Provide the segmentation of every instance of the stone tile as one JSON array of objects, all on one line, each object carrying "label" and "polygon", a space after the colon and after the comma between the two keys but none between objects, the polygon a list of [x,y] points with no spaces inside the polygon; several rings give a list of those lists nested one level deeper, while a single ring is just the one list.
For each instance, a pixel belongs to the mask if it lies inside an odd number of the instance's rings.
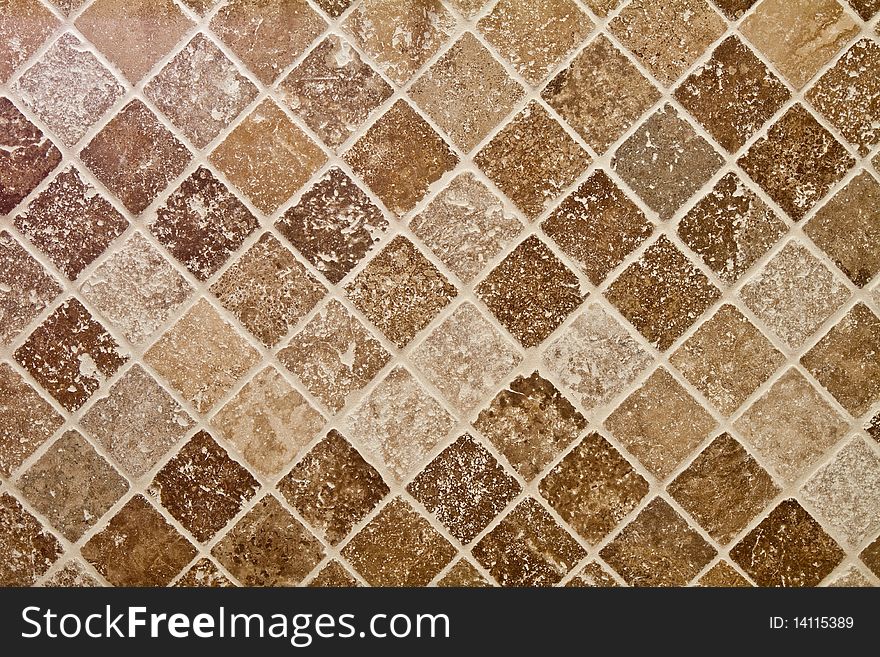
[{"label": "stone tile", "polygon": [[704,574],[698,581],[699,587],[718,588],[734,588],[749,587],[753,586],[749,581],[725,561],[721,561]]},{"label": "stone tile", "polygon": [[127,359],[117,342],[91,315],[87,309],[75,298],[71,298],[61,305],[32,333],[24,344],[15,351],[15,359],[28,370],[41,386],[69,411],[75,411],[83,405],[106,379],[112,376]]},{"label": "stone tile", "polygon": [[[220,0],[182,0],[182,2],[193,10],[203,15],[216,4]],[[83,0],[71,0],[74,2],[79,2]],[[64,1],[68,0],[61,0]]]},{"label": "stone tile", "polygon": [[190,175],[156,212],[156,219],[149,224],[150,230],[178,261],[185,265],[195,277],[204,282],[216,272],[259,225],[257,220],[237,197],[205,167],[200,167]]},{"label": "stone tile", "polygon": [[284,103],[306,123],[329,147],[337,149],[364,123],[373,112],[393,94],[392,89],[370,65],[364,61],[353,47],[339,36],[331,35],[324,39],[279,85]]},{"label": "stone tile", "polygon": [[880,2],[877,0],[848,0],[849,5],[867,22],[878,11],[880,11]]},{"label": "stone tile", "polygon": [[59,38],[42,57],[17,80],[13,87],[21,100],[66,145],[74,146],[85,134],[115,103],[123,95],[124,90],[117,80],[85,46],[82,42],[69,32]]},{"label": "stone tile", "polygon": [[756,0],[713,0],[714,4],[726,14],[731,20],[735,20],[739,18],[758,1]]},{"label": "stone tile", "polygon": [[828,404],[799,372],[792,368],[785,374],[735,422],[734,426],[755,448],[765,463],[775,470],[786,483],[792,483],[847,433],[848,426],[842,417]]},{"label": "stone tile", "polygon": [[348,435],[357,437],[357,443],[372,460],[384,466],[397,481],[405,480],[436,445],[444,440],[453,427],[454,420],[405,368],[398,366],[389,373],[348,415],[345,420]]},{"label": "stone tile", "polygon": [[802,105],[797,104],[786,112],[769,130],[766,137],[760,138],[738,162],[748,175],[795,221],[801,220],[847,172],[855,163],[846,150]]},{"label": "stone tile", "polygon": [[474,556],[503,587],[544,587],[556,585],[586,554],[573,538],[563,530],[543,507],[531,497],[522,502],[485,536],[477,544],[472,550]]},{"label": "stone tile", "polygon": [[865,426],[865,430],[871,437],[880,442],[880,412],[872,418],[872,419],[868,421],[867,425]]},{"label": "stone tile", "polygon": [[723,160],[710,144],[670,105],[665,105],[640,126],[638,130],[619,147],[612,161],[612,165],[617,173],[662,220],[667,221],[706,183],[723,164]]},{"label": "stone tile", "polygon": [[309,582],[308,587],[313,588],[347,588],[360,586],[360,583],[337,561],[331,561]]},{"label": "stone tile", "polygon": [[317,303],[328,292],[285,247],[270,233],[266,233],[235,262],[210,289],[224,307],[239,319],[245,327],[267,347],[275,346]]},{"label": "stone tile", "polygon": [[25,510],[16,499],[7,493],[1,493],[0,498],[0,552],[5,556],[0,562],[0,587],[15,587],[30,586],[49,569],[52,564],[61,556],[62,548],[57,539],[42,527],[38,520]]},{"label": "stone tile", "polygon": [[761,587],[812,587],[818,585],[838,564],[844,557],[844,553],[836,543],[797,501],[789,499],[779,504],[769,515],[730,551],[731,558]]},{"label": "stone tile", "polygon": [[594,561],[588,564],[574,577],[565,585],[568,588],[611,588],[620,586],[616,579],[599,563]]},{"label": "stone tile", "polygon": [[145,94],[197,148],[204,148],[248,106],[257,94],[257,88],[241,74],[214,42],[202,34],[197,34],[162,70],[144,89]]},{"label": "stone tile", "polygon": [[389,210],[398,215],[402,215],[413,209],[422,199],[433,184],[458,164],[458,158],[447,144],[419,114],[404,100],[399,100],[343,155],[344,159],[386,206]]},{"label": "stone tile", "polygon": [[187,413],[140,365],[134,364],[109,390],[107,394],[96,401],[82,419],[81,423],[84,428],[126,472],[134,477],[140,477],[154,466],[193,426],[193,420]]},{"label": "stone tile", "polygon": [[578,54],[567,68],[557,75],[542,92],[542,96],[598,153],[602,153],[636,122],[639,117],[660,99],[660,93],[618,49],[605,36],[600,35]]},{"label": "stone tile", "polygon": [[85,568],[80,562],[71,560],[44,582],[44,587],[81,588],[92,588],[101,586],[100,582],[85,570]]},{"label": "stone tile", "polygon": [[369,383],[388,362],[391,356],[360,322],[338,301],[333,299],[315,315],[277,356],[279,361],[299,378],[305,387],[334,413],[338,413],[347,403],[349,399]]},{"label": "stone tile", "polygon": [[531,221],[537,219],[580,174],[590,164],[591,158],[565,131],[559,123],[540,105],[533,101],[510,121],[485,147],[474,156],[474,162],[526,216]]},{"label": "stone tile", "polygon": [[81,553],[113,586],[142,587],[166,586],[188,565],[197,554],[196,549],[167,522],[149,503],[142,495],[136,495],[112,518],[105,528],[93,536],[81,549]]},{"label": "stone tile", "polygon": [[61,293],[62,289],[58,282],[30,255],[26,249],[7,232],[4,230],[0,232],[0,344],[9,344]]},{"label": "stone tile", "polygon": [[175,582],[172,586],[184,588],[218,588],[233,587],[236,585],[228,579],[210,559],[203,558],[198,561]]},{"label": "stone tile", "polygon": [[649,485],[605,438],[596,432],[585,438],[552,469],[539,485],[540,492],[565,521],[579,534],[591,544],[598,543],[613,530],[623,518],[631,512],[648,493]]},{"label": "stone tile", "polygon": [[315,0],[315,3],[332,17],[337,18],[343,14],[353,3],[353,0]]},{"label": "stone tile", "polygon": [[380,475],[338,431],[332,430],[278,483],[278,488],[291,505],[297,509],[306,522],[329,542],[334,545],[343,540],[359,522],[371,512],[390,491]]},{"label": "stone tile", "polygon": [[801,244],[790,240],[740,291],[740,296],[751,310],[778,336],[793,348],[801,347],[820,327],[849,297],[847,289],[821,261],[814,256]]},{"label": "stone tile", "polygon": [[408,492],[442,523],[454,536],[464,544],[470,543],[521,491],[519,484],[510,476],[485,447],[468,435],[463,435],[438,455],[407,487]]},{"label": "stone tile", "polygon": [[869,545],[869,546],[864,549],[860,555],[861,559],[876,576],[880,577],[880,536]]},{"label": "stone tile", "polygon": [[589,423],[552,383],[535,372],[529,377],[519,376],[500,392],[486,408],[479,413],[474,425],[507,459],[510,464],[529,482],[533,479],[569,445],[573,442]]},{"label": "stone tile", "polygon": [[5,4],[3,13],[0,17],[0,82],[6,82],[13,72],[39,49],[46,39],[60,25],[58,20],[39,0],[9,0]]},{"label": "stone tile", "polygon": [[462,151],[469,152],[489,134],[513,109],[524,94],[522,87],[510,78],[503,68],[471,32],[466,32],[443,57],[431,66],[409,90],[409,95],[445,132]]},{"label": "stone tile", "polygon": [[437,583],[437,587],[450,588],[483,588],[492,586],[478,570],[469,562],[463,559],[459,559]]},{"label": "stone tile", "polygon": [[260,474],[271,476],[279,474],[318,433],[324,424],[322,416],[284,378],[278,370],[270,366],[260,371],[216,414],[212,421],[225,437]]},{"label": "stone tile", "polygon": [[834,579],[825,586],[837,588],[858,588],[875,587],[856,567],[850,567],[849,569],[842,573]]}]

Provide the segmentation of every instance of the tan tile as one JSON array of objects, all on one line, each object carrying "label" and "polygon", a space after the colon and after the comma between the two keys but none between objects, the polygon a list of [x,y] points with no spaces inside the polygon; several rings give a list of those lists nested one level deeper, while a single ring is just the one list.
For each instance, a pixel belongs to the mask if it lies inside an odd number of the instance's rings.
[{"label": "tan tile", "polygon": [[875,587],[856,567],[851,567],[842,573],[837,577],[832,579],[826,586],[837,588],[856,588]]},{"label": "tan tile", "polygon": [[861,559],[876,576],[880,577],[880,536],[869,545],[869,546],[864,549],[860,555]]},{"label": "tan tile", "polygon": [[483,588],[492,586],[478,570],[469,562],[463,559],[459,559],[437,583],[437,587],[450,588]]},{"label": "tan tile", "polygon": [[698,581],[699,586],[711,588],[730,588],[749,587],[753,586],[749,581],[725,561],[721,561],[704,574]]},{"label": "tan tile", "polygon": [[58,27],[60,21],[38,0],[9,0],[5,3],[4,11],[0,17],[0,81],[6,82],[13,72],[40,48],[49,35]]},{"label": "tan tile", "polygon": [[25,510],[16,499],[7,493],[1,493],[0,498],[0,552],[5,556],[0,562],[0,586],[7,587],[30,586],[49,569],[52,564],[61,556],[62,548],[57,539],[42,527],[37,519]]},{"label": "tan tile", "polygon": [[3,229],[0,233],[0,343],[10,343],[61,293],[62,289],[58,282],[30,255],[26,249],[7,232]]},{"label": "tan tile", "polygon": [[758,1],[756,0],[713,0],[714,4],[724,12],[731,20],[735,20],[739,18]]},{"label": "tan tile", "polygon": [[49,579],[45,581],[44,586],[49,587],[78,588],[90,588],[102,586],[91,574],[87,573],[84,566],[77,561],[70,561],[54,573]]},{"label": "tan tile", "polygon": [[203,558],[198,561],[174,583],[174,587],[189,588],[217,588],[232,587],[236,585],[228,579],[210,559]]},{"label": "tan tile", "polygon": [[312,588],[347,588],[360,586],[360,583],[337,561],[331,561],[309,582],[308,586]]},{"label": "tan tile", "polygon": [[594,561],[588,564],[574,577],[564,586],[570,588],[611,588],[620,586],[616,579],[599,563]]}]

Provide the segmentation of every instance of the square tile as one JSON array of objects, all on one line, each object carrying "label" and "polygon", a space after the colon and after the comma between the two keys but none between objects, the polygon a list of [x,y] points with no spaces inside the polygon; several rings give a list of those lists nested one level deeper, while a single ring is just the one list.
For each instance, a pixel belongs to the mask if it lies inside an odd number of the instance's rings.
[{"label": "square tile", "polygon": [[38,0],[8,0],[0,17],[0,81],[5,83],[14,71],[39,49],[46,39],[59,25],[58,19]]},{"label": "square tile", "polygon": [[202,558],[194,564],[181,576],[174,582],[173,586],[177,587],[210,588],[232,587],[236,585],[228,579],[210,559]]},{"label": "square tile", "polygon": [[0,586],[7,587],[30,586],[47,571],[50,567],[62,554],[62,547],[54,536],[41,526],[40,522],[23,508],[15,498],[5,492],[0,495],[0,552],[5,556],[0,562]]},{"label": "square tile", "polygon": [[878,11],[880,11],[880,2],[877,0],[847,0],[849,4],[859,15],[863,20],[868,21]]},{"label": "square tile", "polygon": [[713,588],[733,588],[750,587],[754,585],[726,562],[721,561],[704,574],[698,581],[699,586]]},{"label": "square tile", "polygon": [[25,247],[4,230],[0,232],[0,344],[7,344],[13,341],[62,291],[61,285],[28,252]]},{"label": "square tile", "polygon": [[484,588],[493,586],[473,565],[463,559],[459,559],[446,573],[437,583],[437,587],[458,588]]}]

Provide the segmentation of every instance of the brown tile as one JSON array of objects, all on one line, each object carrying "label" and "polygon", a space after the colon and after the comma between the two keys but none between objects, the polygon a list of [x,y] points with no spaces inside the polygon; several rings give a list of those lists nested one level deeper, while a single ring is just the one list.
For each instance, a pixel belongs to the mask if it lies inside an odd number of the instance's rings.
[{"label": "brown tile", "polygon": [[739,18],[758,1],[756,0],[713,0],[714,4],[724,12],[731,20],[735,20]]},{"label": "brown tile", "polygon": [[530,236],[512,251],[476,288],[476,293],[502,325],[526,348],[537,346],[553,333],[582,302],[586,296],[581,290],[581,285],[575,274],[568,269],[538,237]]},{"label": "brown tile", "polygon": [[639,259],[628,267],[607,289],[606,297],[639,331],[644,337],[661,350],[667,350],[720,296],[718,289],[687,258],[666,236],[661,236]]},{"label": "brown tile", "polygon": [[203,298],[146,352],[143,359],[163,377],[195,407],[198,412],[205,413],[223,397],[241,376],[258,362],[259,355]]},{"label": "brown tile", "polygon": [[592,433],[584,439],[556,465],[540,483],[539,490],[549,503],[574,530],[592,544],[598,543],[613,530],[623,518],[631,512],[648,493],[649,485],[605,438],[597,433]]},{"label": "brown tile", "polygon": [[353,4],[353,0],[315,0],[315,3],[332,17],[337,18],[349,8]]},{"label": "brown tile", "polygon": [[134,364],[110,389],[107,394],[96,401],[81,420],[82,426],[122,467],[130,476],[139,477],[148,471],[163,457],[166,452],[186,434],[193,425],[193,421],[186,412],[140,365]]},{"label": "brown tile", "polygon": [[470,151],[480,142],[509,114],[524,94],[523,89],[507,75],[504,69],[472,33],[466,32],[409,90],[409,95],[446,133],[465,152]]},{"label": "brown tile", "polygon": [[787,483],[793,482],[848,432],[848,426],[842,417],[822,398],[812,386],[797,370],[792,368],[784,375],[735,422],[734,426],[755,448],[766,464],[775,470]]},{"label": "brown tile", "polygon": [[867,425],[865,426],[865,430],[871,437],[880,442],[880,413],[877,413],[872,419],[868,421]]},{"label": "brown tile", "polygon": [[539,104],[533,101],[515,117],[474,157],[474,161],[512,202],[532,221],[545,211],[566,188],[571,185],[591,161],[590,156],[569,136],[558,122]]},{"label": "brown tile", "polygon": [[218,11],[210,23],[211,28],[261,81],[265,85],[271,84],[289,64],[305,51],[311,42],[317,38],[326,27],[325,21],[309,5],[305,0],[230,0]]},{"label": "brown tile", "polygon": [[24,104],[38,117],[68,146],[74,146],[85,134],[115,103],[123,95],[124,90],[117,80],[85,46],[82,42],[69,32],[59,38],[44,55],[15,82],[14,89]]},{"label": "brown tile", "polygon": [[481,411],[474,425],[507,459],[512,466],[528,481],[534,478],[569,445],[573,442],[589,423],[551,382],[534,372],[530,377],[519,376],[497,395],[490,405]]},{"label": "brown tile", "polygon": [[312,588],[348,588],[360,586],[359,582],[337,561],[331,561],[309,582],[308,586]]},{"label": "brown tile", "polygon": [[237,260],[210,289],[224,307],[239,319],[245,327],[267,347],[273,346],[291,330],[302,317],[306,315],[325,294],[326,290],[287,249],[270,233],[266,233]]},{"label": "brown tile", "polygon": [[419,116],[405,100],[399,100],[344,154],[344,159],[388,208],[397,215],[401,215],[413,209],[426,194],[430,186],[458,164],[458,158],[446,143],[421,116]]},{"label": "brown tile", "polygon": [[653,474],[661,479],[668,477],[708,436],[718,424],[711,416],[672,376],[665,368],[655,370],[642,386],[627,397],[605,421],[605,425],[622,444]]},{"label": "brown tile", "polygon": [[479,542],[472,550],[474,556],[503,587],[544,587],[556,585],[587,553],[565,532],[542,506],[531,497],[522,502],[485,536]]},{"label": "brown tile", "polygon": [[833,259],[836,265],[859,287],[865,286],[880,270],[880,223],[877,219],[880,214],[880,185],[867,171],[863,171],[824,205],[804,228],[804,232]]},{"label": "brown tile", "polygon": [[866,305],[859,303],[814,347],[800,361],[816,378],[852,415],[861,416],[880,398],[880,320]]},{"label": "brown tile", "polygon": [[698,581],[699,586],[711,588],[730,588],[749,587],[753,586],[749,581],[725,561],[721,561],[704,574]]},{"label": "brown tile", "polygon": [[450,588],[483,588],[492,586],[478,570],[469,562],[463,559],[459,559],[437,583],[437,587]]},{"label": "brown tile", "polygon": [[600,551],[600,556],[632,586],[681,587],[691,581],[716,555],[716,550],[709,544],[662,498],[655,498],[615,539]]},{"label": "brown tile", "polygon": [[110,520],[106,527],[92,537],[81,549],[81,553],[113,586],[140,587],[167,586],[197,554],[196,549],[167,522],[149,503],[142,495],[136,495]]},{"label": "brown tile", "polygon": [[62,289],[58,282],[28,253],[26,249],[3,229],[0,233],[0,344],[12,342],[23,329],[29,324],[61,293]]},{"label": "brown tile", "polygon": [[357,436],[357,443],[373,461],[382,464],[398,482],[405,480],[435,446],[444,440],[452,428],[454,420],[405,368],[398,366],[389,373],[348,415],[345,420],[348,435]]},{"label": "brown tile", "polygon": [[662,220],[668,220],[706,183],[723,164],[723,160],[710,144],[670,105],[666,105],[655,113],[631,136],[618,148],[612,161],[612,165],[617,173]]},{"label": "brown tile", "polygon": [[457,290],[429,260],[406,237],[397,236],[383,248],[355,278],[346,285],[346,293],[351,302],[398,347],[403,348],[456,296]]},{"label": "brown tile", "polygon": [[278,370],[270,366],[259,372],[215,415],[212,422],[253,467],[263,475],[276,475],[286,468],[301,450],[317,435],[324,423],[322,416],[284,378]]},{"label": "brown tile", "polygon": [[465,303],[457,309],[410,353],[410,359],[433,385],[458,409],[466,413],[472,411],[480,402],[521,360],[520,352],[470,303]]},{"label": "brown tile", "polygon": [[489,2],[486,0],[448,0],[447,4],[450,4],[465,16],[468,17],[472,17]]},{"label": "brown tile", "polygon": [[329,542],[334,545],[344,539],[351,531],[390,491],[381,476],[339,432],[332,430],[278,483],[278,488],[292,506],[298,510],[307,523]]},{"label": "brown tile", "polygon": [[716,314],[702,324],[698,330],[671,356],[670,361],[716,408],[726,415],[730,415],[785,362],[785,358],[742,313],[733,306],[726,304],[720,308]]},{"label": "brown tile", "polygon": [[796,221],[801,220],[847,172],[855,163],[846,150],[802,105],[798,104],[788,110],[782,118],[769,129],[766,136],[758,140],[738,162],[748,175],[786,212]]},{"label": "brown tile", "polygon": [[360,47],[375,60],[384,73],[400,85],[406,83],[416,72],[440,47],[446,41],[456,25],[455,17],[448,11],[439,0],[420,0],[416,3],[402,3],[395,0],[363,0],[346,19],[344,27]]},{"label": "brown tile", "polygon": [[369,198],[364,191],[339,168],[333,167],[302,195],[299,201],[284,214],[276,224],[278,231],[293,244],[302,255],[332,283],[338,283],[368,254],[387,228],[388,224],[381,211]]},{"label": "brown tile", "polygon": [[331,35],[322,41],[279,85],[284,103],[295,113],[331,148],[337,149],[365,122],[375,109],[392,95],[392,88],[365,62],[351,45],[339,36]]},{"label": "brown tile", "polygon": [[837,588],[856,588],[875,587],[856,567],[850,567],[848,570],[842,573],[831,581],[826,586]]},{"label": "brown tile", "polygon": [[291,197],[326,161],[325,154],[301,129],[297,127],[271,99],[266,99],[241,122],[210,155],[210,161],[263,213],[270,214]]},{"label": "brown tile", "polygon": [[724,22],[705,0],[675,0],[659,3],[648,0],[633,0],[609,25],[610,30],[663,84],[670,85],[692,65],[724,31],[726,27]]},{"label": "brown tile", "polygon": [[1,493],[0,498],[0,552],[5,556],[0,562],[0,586],[7,587],[30,586],[49,569],[52,564],[61,556],[62,548],[58,541],[40,525],[39,521],[24,509],[17,500],[7,493]]},{"label": "brown tile", "polygon": [[553,68],[589,33],[593,26],[589,19],[572,0],[538,0],[526,3],[513,0],[502,0],[496,4],[491,13],[479,21],[478,28],[502,56],[532,85],[536,85],[546,78]]},{"label": "brown tile", "polygon": [[624,133],[645,111],[659,100],[660,93],[616,47],[605,36],[600,35],[578,54],[569,66],[555,77],[542,92],[542,96],[597,152],[602,153]]},{"label": "brown tile", "polygon": [[29,337],[27,341],[15,352],[15,359],[60,403],[69,411],[74,411],[83,405],[106,379],[112,376],[127,359],[116,342],[77,299],[71,298],[54,311]]},{"label": "brown tile", "polygon": [[[216,4],[220,0],[182,0],[182,2],[193,10],[203,15]],[[71,0],[74,2],[78,2],[82,0]]]},{"label": "brown tile", "polygon": [[333,299],[312,318],[301,331],[292,338],[288,346],[277,354],[278,360],[298,377],[305,387],[334,413],[340,412],[349,399],[370,382],[392,357],[355,317],[351,315],[339,301]]},{"label": "brown tile", "polygon": [[676,98],[728,152],[735,152],[777,112],[788,99],[790,95],[785,86],[736,36],[730,36],[716,49],[709,60],[688,77],[675,93]]},{"label": "brown tile", "polygon": [[877,0],[848,0],[849,5],[867,22],[877,11],[880,11],[880,2]]},{"label": "brown tile", "polygon": [[506,211],[503,202],[472,173],[466,172],[454,178],[430,203],[427,207],[410,221],[410,228],[454,274],[468,284],[522,231],[522,226],[517,219]]},{"label": "brown tile", "polygon": [[218,588],[233,587],[236,585],[228,579],[210,559],[203,558],[198,561],[174,583],[174,587],[189,588]]},{"label": "brown tile", "polygon": [[92,588],[102,586],[91,574],[86,571],[84,566],[77,561],[70,561],[54,573],[50,578],[45,581],[44,586],[49,587],[78,588]]},{"label": "brown tile", "polygon": [[36,51],[59,24],[58,19],[37,0],[8,0],[4,5],[4,10],[0,18],[0,82],[6,82],[10,75]]},{"label": "brown tile", "polygon": [[421,503],[458,539],[465,544],[470,543],[521,491],[519,484],[511,477],[484,446],[466,434],[442,451],[407,487],[408,492]]},{"label": "brown tile", "polygon": [[200,167],[189,176],[156,212],[156,219],[149,224],[150,230],[163,245],[200,280],[204,281],[211,277],[241,245],[250,233],[259,225],[257,220],[243,204],[206,167]]},{"label": "brown tile", "polygon": [[876,576],[880,577],[880,536],[869,545],[869,546],[864,549],[860,555],[861,559]]},{"label": "brown tile", "polygon": [[684,243],[701,256],[703,262],[725,282],[731,285],[750,269],[752,265],[766,253],[786,231],[786,226],[764,202],[734,173],[728,173],[718,181],[714,188],[683,217],[678,226],[678,234]]},{"label": "brown tile", "polygon": [[761,587],[812,587],[818,585],[837,565],[845,557],[844,553],[836,543],[797,501],[789,499],[779,504],[769,515],[730,551],[731,558]]},{"label": "brown tile", "polygon": [[0,96],[0,171],[0,213],[8,214],[45,179],[52,170],[61,162],[62,156],[60,152],[48,138],[16,108],[9,99]]},{"label": "brown tile", "polygon": [[145,94],[197,148],[203,148],[231,123],[257,95],[257,88],[240,73],[214,42],[202,34],[197,34],[162,70],[144,89]]},{"label": "brown tile", "polygon": [[584,567],[579,573],[568,582],[565,586],[569,588],[611,588],[620,586],[616,579],[602,566],[597,562],[591,562]]}]

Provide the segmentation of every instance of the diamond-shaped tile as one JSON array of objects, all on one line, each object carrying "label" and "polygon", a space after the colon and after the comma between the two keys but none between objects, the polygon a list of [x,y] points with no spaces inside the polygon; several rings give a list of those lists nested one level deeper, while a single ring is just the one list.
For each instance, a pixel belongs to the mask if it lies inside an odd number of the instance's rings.
[{"label": "diamond-shaped tile", "polygon": [[685,121],[671,105],[666,105],[655,113],[631,136],[619,147],[611,163],[617,173],[662,220],[667,220],[712,177],[723,164],[723,160],[710,144]]},{"label": "diamond-shaped tile", "polygon": [[519,376],[497,395],[488,407],[481,411],[474,425],[507,459],[514,468],[527,480],[532,480],[569,445],[573,442],[589,423],[552,383],[535,372],[529,377]]},{"label": "diamond-shaped tile", "polygon": [[[220,0],[182,0],[184,4],[188,6],[195,11],[201,14],[204,14]],[[71,0],[74,2],[80,2],[83,0]],[[64,1],[72,1],[70,0],[61,0]]]},{"label": "diamond-shaped tile", "polygon": [[829,587],[842,588],[865,588],[876,586],[868,580],[855,566],[850,568],[832,579],[825,585]]},{"label": "diamond-shaped tile", "polygon": [[698,583],[700,587],[723,588],[748,587],[754,586],[749,581],[725,561],[721,561],[708,571],[699,579]]},{"label": "diamond-shaped tile", "polygon": [[210,155],[210,161],[264,213],[270,214],[291,197],[326,161],[325,154],[301,129],[297,127],[271,99],[266,99],[241,122]]},{"label": "diamond-shaped tile", "polygon": [[311,319],[301,331],[292,338],[288,346],[277,354],[280,362],[296,375],[309,391],[335,413],[343,408],[350,397],[369,383],[392,357],[361,323],[358,319],[351,315],[339,301],[333,299]]},{"label": "diamond-shaped tile", "polygon": [[279,482],[278,488],[292,506],[296,508],[307,522],[332,544],[338,543],[391,491],[381,476],[339,432],[332,430]]},{"label": "diamond-shaped tile", "polygon": [[16,483],[18,487],[29,502],[71,541],[75,542],[89,529],[127,492],[129,487],[125,479],[76,431],[68,431],[45,452]]},{"label": "diamond-shaped tile", "polygon": [[233,314],[266,346],[273,347],[324,296],[326,290],[287,249],[270,233],[266,233],[235,262],[211,288],[222,305]]},{"label": "diamond-shaped tile", "polygon": [[205,281],[220,269],[232,253],[238,249],[248,236],[259,224],[257,220],[243,204],[206,167],[199,167],[167,200],[156,212],[156,218],[149,226],[150,230],[163,245],[200,280]]},{"label": "diamond-shaped tile", "polygon": [[84,567],[80,562],[71,560],[61,568],[55,571],[53,575],[45,581],[43,585],[47,587],[82,588],[93,588],[101,586],[97,579],[87,572]]},{"label": "diamond-shaped tile", "polygon": [[782,118],[769,129],[766,136],[758,140],[738,162],[750,177],[786,212],[796,221],[801,220],[847,172],[855,163],[846,150],[802,105],[798,104],[788,110]]},{"label": "diamond-shaped tile", "polygon": [[438,455],[413,481],[407,488],[411,495],[424,505],[457,539],[466,544],[470,542],[494,519],[521,490],[519,485],[494,458],[488,450],[468,435],[463,435]]},{"label": "diamond-shaped tile", "polygon": [[735,428],[754,446],[761,457],[787,482],[793,482],[816,461],[847,432],[848,426],[842,417],[825,401],[805,378],[795,369],[791,369],[782,377],[735,422]]},{"label": "diamond-shaped tile", "polygon": [[713,0],[714,4],[724,12],[731,20],[735,20],[739,18],[758,1],[756,0]]},{"label": "diamond-shaped tile", "polygon": [[604,588],[619,587],[620,585],[614,577],[599,563],[594,561],[588,564],[564,586],[570,588]]},{"label": "diamond-shaped tile", "polygon": [[315,3],[332,17],[337,18],[349,8],[353,4],[353,0],[315,0]]},{"label": "diamond-shaped tile", "polygon": [[870,20],[873,15],[880,10],[880,2],[877,0],[847,0],[850,6],[866,21]]},{"label": "diamond-shaped tile", "polygon": [[469,562],[463,559],[459,559],[446,573],[437,583],[437,587],[458,588],[483,588],[492,586],[478,570]]},{"label": "diamond-shaped tile", "polygon": [[144,356],[144,360],[163,377],[201,413],[206,412],[224,396],[240,377],[259,361],[259,354],[204,300],[200,300],[196,305],[154,344]]},{"label": "diamond-shaped tile", "polygon": [[347,588],[360,586],[360,582],[353,577],[338,561],[331,561],[308,583],[308,587],[313,588]]},{"label": "diamond-shaped tile", "polygon": [[844,553],[836,543],[797,501],[789,499],[779,504],[769,515],[730,551],[731,558],[761,587],[810,587],[818,585],[838,564],[845,557]]},{"label": "diamond-shaped tile", "polygon": [[114,339],[92,316],[78,300],[71,298],[58,308],[32,333],[28,339],[15,353],[15,359],[30,372],[39,383],[69,411],[74,411],[83,405],[106,379],[113,375],[127,359]]},{"label": "diamond-shaped tile", "polygon": [[417,333],[426,327],[433,319],[457,294],[457,290],[429,260],[406,237],[398,236],[388,243],[346,287],[346,294],[355,306],[393,342],[401,348],[407,345]]},{"label": "diamond-shaped tile", "polygon": [[877,537],[860,555],[861,559],[876,576],[880,577],[880,537]]},{"label": "diamond-shaped tile", "polygon": [[605,438],[597,433],[592,433],[584,439],[556,465],[540,483],[539,490],[549,503],[570,526],[592,544],[596,544],[612,531],[623,518],[633,510],[648,492],[649,485]]},{"label": "diamond-shaped tile", "polygon": [[0,231],[0,344],[10,342],[32,321],[61,293],[62,289],[56,280],[6,231]]},{"label": "diamond-shaped tile", "polygon": [[474,556],[503,587],[543,587],[556,585],[586,553],[575,540],[560,527],[549,513],[534,498],[528,498],[522,502],[485,536],[479,542],[472,550]]},{"label": "diamond-shaped tile", "polygon": [[210,559],[202,558],[190,567],[172,586],[179,587],[213,588],[228,587],[232,587],[236,585],[228,579]]},{"label": "diamond-shaped tile", "polygon": [[719,45],[709,60],[688,77],[676,91],[675,96],[682,104],[724,148],[731,152],[735,152],[780,109],[790,96],[786,88],[748,48],[736,36],[731,36]]},{"label": "diamond-shaped tile", "polygon": [[487,4],[488,0],[448,0],[446,4],[450,4],[465,16],[470,17],[474,16],[481,8]]},{"label": "diamond-shaped tile", "polygon": [[20,99],[68,146],[74,146],[85,134],[123,94],[124,90],[115,78],[94,55],[89,52],[81,41],[71,34],[63,34],[45,54],[16,81],[14,88]]},{"label": "diamond-shaped tile", "polygon": [[456,554],[454,547],[405,501],[401,498],[396,498],[383,508],[342,550],[342,554],[366,580],[371,586],[392,587],[405,587],[426,586],[452,559]]},{"label": "diamond-shaped tile", "polygon": [[446,143],[421,116],[416,113],[406,101],[398,100],[344,155],[345,160],[389,209],[398,215],[404,214],[414,208],[428,191],[429,187],[458,164],[458,158]]},{"label": "diamond-shaped tile", "polygon": [[540,83],[551,71],[589,32],[593,26],[589,19],[572,0],[536,0],[532,2],[520,2],[516,0],[502,0],[496,4],[491,13],[479,21],[478,28],[502,56],[532,85]]},{"label": "diamond-shaped tile", "polygon": [[387,228],[388,224],[381,211],[369,198],[364,191],[339,168],[333,167],[301,196],[300,200],[283,215],[276,224],[278,231],[293,244],[302,255],[332,283],[338,283],[368,254]]},{"label": "diamond-shaped tile", "polygon": [[223,448],[219,446],[207,432],[200,431],[157,473],[149,488],[149,492],[168,512],[200,541],[207,541],[228,523],[254,495],[260,486],[245,468],[231,459]]},{"label": "diamond-shaped tile", "polygon": [[451,138],[464,152],[470,151],[509,114],[524,93],[520,85],[510,79],[504,69],[472,33],[468,32],[409,89],[409,94],[415,101]]},{"label": "diamond-shaped tile", "polygon": [[0,561],[0,586],[6,587],[23,586],[30,586],[49,569],[52,564],[61,556],[62,548],[57,539],[42,527],[37,519],[25,510],[17,500],[7,493],[2,493],[0,497],[0,552],[5,556]]},{"label": "diamond-shaped tile", "polygon": [[566,187],[572,183],[590,163],[590,156],[569,136],[558,122],[538,103],[532,102],[514,118],[474,157],[474,161],[512,202],[532,221],[548,208]]},{"label": "diamond-shaped tile", "polygon": [[236,67],[209,38],[201,34],[197,34],[162,70],[144,89],[145,95],[199,148],[203,148],[231,123],[257,95],[257,88],[237,71]]},{"label": "diamond-shaped tile", "polygon": [[693,265],[677,247],[664,235],[648,248],[639,259],[628,267],[606,291],[606,296],[635,327],[652,343],[664,352],[716,301],[720,293],[707,277]]},{"label": "diamond-shaped tile", "polygon": [[880,442],[880,413],[878,413],[870,420],[865,427],[865,431],[873,438],[879,442]]},{"label": "diamond-shaped tile", "polygon": [[260,372],[237,393],[214,417],[213,423],[255,469],[265,475],[278,475],[317,434],[324,424],[322,416],[284,378],[279,371],[272,367],[267,367]]},{"label": "diamond-shaped tile", "polygon": [[0,16],[0,82],[6,82],[10,75],[36,51],[59,24],[58,19],[38,0],[8,0],[4,4],[4,10]]}]

